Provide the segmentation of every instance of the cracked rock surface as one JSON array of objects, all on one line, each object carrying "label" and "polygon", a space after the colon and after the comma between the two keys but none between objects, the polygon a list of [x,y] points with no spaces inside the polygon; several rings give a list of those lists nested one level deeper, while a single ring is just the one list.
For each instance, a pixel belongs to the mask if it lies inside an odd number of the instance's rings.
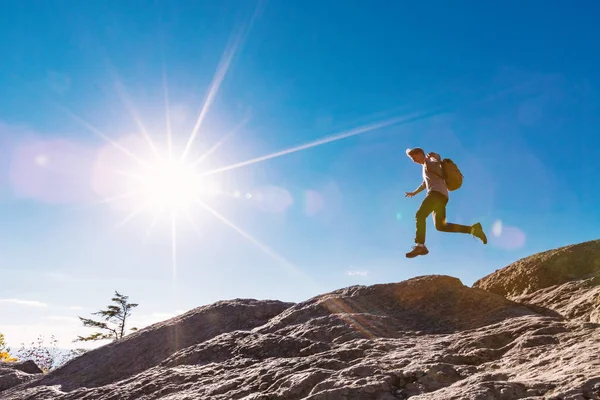
[{"label": "cracked rock surface", "polygon": [[[348,287],[295,304],[272,301],[233,300],[195,309],[183,315],[143,329],[118,342],[107,345],[81,356],[50,374],[26,381],[0,393],[0,398],[8,400],[43,399],[129,400],[240,399],[246,400],[303,399],[309,400],[482,399],[600,399],[600,329],[596,303],[598,290],[595,265],[600,263],[600,240],[534,255],[481,279],[472,287],[465,286],[456,278],[441,275],[423,276],[397,283]],[[569,267],[568,257],[591,265]]]}]

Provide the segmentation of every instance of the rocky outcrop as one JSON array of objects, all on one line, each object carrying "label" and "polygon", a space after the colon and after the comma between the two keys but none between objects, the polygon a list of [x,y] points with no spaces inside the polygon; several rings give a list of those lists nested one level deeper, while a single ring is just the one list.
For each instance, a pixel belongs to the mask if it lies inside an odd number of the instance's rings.
[{"label": "rocky outcrop", "polygon": [[[303,334],[313,339],[325,341],[338,341],[356,337],[400,337],[407,331],[420,331],[428,333],[448,333],[486,325],[511,317],[535,314],[531,309],[480,289],[472,289],[463,285],[458,278],[436,275],[415,278],[399,283],[364,286],[354,286],[329,293],[292,306],[273,319],[266,325],[255,330],[259,332],[277,332],[281,334],[294,334],[298,328],[313,325],[315,329]],[[333,326],[340,327],[332,333],[326,328]]]},{"label": "rocky outcrop", "polygon": [[[421,400],[482,399],[575,400],[600,398],[600,325],[590,322],[597,288],[592,268],[576,266],[569,273],[563,258],[564,252],[545,252],[487,277],[471,288],[450,276],[424,276],[397,283],[348,287],[295,304],[244,300],[217,303],[147,328],[121,341],[83,355],[51,374],[3,392],[2,399],[113,400],[187,399],[292,400],[385,400],[402,399]],[[516,274],[525,272],[529,283],[511,288],[509,282],[518,282]],[[561,271],[562,281],[542,275]],[[579,251],[569,250],[575,258]],[[588,252],[590,245],[580,247]],[[586,256],[575,260],[591,260]]]},{"label": "rocky outcrop", "polygon": [[0,362],[0,392],[4,391],[13,387],[40,377],[43,371],[32,361],[27,361],[23,362]]},{"label": "rocky outcrop", "polygon": [[499,294],[517,302],[553,310],[565,317],[565,318],[600,323],[600,240],[595,240],[547,251],[522,259],[475,282],[473,287],[484,289]]},{"label": "rocky outcrop", "polygon": [[473,287],[480,288],[510,298],[531,294],[543,289],[569,282],[594,278],[600,278],[600,240],[595,240],[544,251],[519,260],[475,282]]},{"label": "rocky outcrop", "polygon": [[514,301],[525,303],[531,306],[535,305],[540,306],[546,309],[552,309],[568,319],[587,321],[600,324],[600,278],[591,278],[573,281],[539,290],[530,294],[522,295],[513,297]]}]

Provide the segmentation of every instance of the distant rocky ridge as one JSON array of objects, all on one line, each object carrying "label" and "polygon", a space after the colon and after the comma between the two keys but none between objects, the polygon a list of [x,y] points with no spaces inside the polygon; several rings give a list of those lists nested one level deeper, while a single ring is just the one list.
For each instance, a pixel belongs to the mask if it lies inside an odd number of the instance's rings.
[{"label": "distant rocky ridge", "polygon": [[[0,364],[0,398],[8,400],[43,399],[130,400],[237,399],[249,400],[294,399],[318,400],[341,399],[391,400],[396,399],[600,399],[600,285],[600,239],[540,253],[516,262],[481,279],[471,287],[464,286],[457,278],[440,275],[418,277],[398,283],[347,287],[297,304],[241,299],[220,302],[192,310],[181,316],[147,327],[119,341],[89,352],[44,376],[34,371],[18,372]],[[21,374],[21,380],[2,379]]]}]

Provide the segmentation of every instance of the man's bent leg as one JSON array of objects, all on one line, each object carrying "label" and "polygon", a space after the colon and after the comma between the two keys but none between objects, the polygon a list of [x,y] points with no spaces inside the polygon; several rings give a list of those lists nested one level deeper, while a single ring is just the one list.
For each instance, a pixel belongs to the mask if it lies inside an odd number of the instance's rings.
[{"label": "man's bent leg", "polygon": [[428,193],[425,197],[418,210],[415,215],[416,229],[415,244],[425,244],[426,230],[426,221],[428,216],[433,212],[436,207],[437,200],[435,196],[430,193]]},{"label": "man's bent leg", "polygon": [[416,226],[415,244],[410,252],[406,253],[406,258],[413,258],[417,256],[428,254],[428,251],[424,244],[425,243],[426,223],[426,219],[433,210],[437,201],[434,195],[434,198],[428,193],[425,197],[415,216]]},{"label": "man's bent leg", "polygon": [[469,234],[473,233],[471,231],[471,226],[468,226],[454,223],[450,223],[443,221],[444,222],[440,221],[438,223],[437,218],[435,224],[437,230],[445,232],[464,233]]},{"label": "man's bent leg", "polygon": [[439,198],[435,205],[435,207],[433,211],[434,215],[434,222],[435,226],[438,231],[447,232],[464,233],[468,234],[472,233],[471,225],[469,226],[453,223],[448,223],[446,220],[446,207],[448,200],[444,195],[440,194],[437,197]]}]

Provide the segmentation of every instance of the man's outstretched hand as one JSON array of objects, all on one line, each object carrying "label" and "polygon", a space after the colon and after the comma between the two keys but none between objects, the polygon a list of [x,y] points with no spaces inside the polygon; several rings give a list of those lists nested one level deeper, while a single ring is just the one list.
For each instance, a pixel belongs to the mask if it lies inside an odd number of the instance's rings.
[{"label": "man's outstretched hand", "polygon": [[405,195],[405,197],[410,197],[408,198],[415,196],[416,193],[414,192],[406,192]]}]

